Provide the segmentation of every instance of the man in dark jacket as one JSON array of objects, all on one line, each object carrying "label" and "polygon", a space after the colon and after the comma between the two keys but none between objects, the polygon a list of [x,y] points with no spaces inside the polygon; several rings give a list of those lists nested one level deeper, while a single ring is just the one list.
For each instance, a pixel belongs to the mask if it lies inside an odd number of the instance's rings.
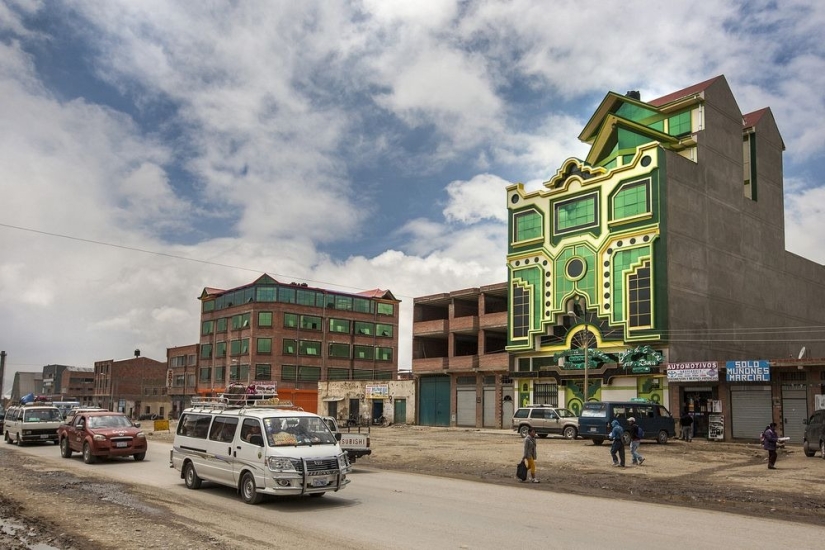
[{"label": "man in dark jacket", "polygon": [[692,440],[692,430],[693,418],[689,413],[686,407],[680,419],[681,433],[681,439],[688,441],[688,442]]},{"label": "man in dark jacket", "polygon": [[765,430],[763,433],[763,448],[768,451],[768,469],[776,469],[775,465],[777,457],[777,447],[778,435],[775,430],[776,426],[776,423],[771,423]]},{"label": "man in dark jacket", "polygon": [[613,466],[625,468],[625,456],[624,443],[622,440],[622,435],[624,431],[617,419],[614,419],[611,424],[611,431],[608,437],[612,442],[610,450],[610,453],[613,460]]}]

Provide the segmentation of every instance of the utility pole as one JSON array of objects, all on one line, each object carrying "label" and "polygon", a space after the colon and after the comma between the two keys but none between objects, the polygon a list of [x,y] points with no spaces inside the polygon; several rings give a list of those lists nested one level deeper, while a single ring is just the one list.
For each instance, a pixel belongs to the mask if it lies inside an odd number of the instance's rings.
[{"label": "utility pole", "polygon": [[0,408],[3,408],[3,391],[4,387],[5,365],[6,355],[7,355],[5,351],[0,351]]}]

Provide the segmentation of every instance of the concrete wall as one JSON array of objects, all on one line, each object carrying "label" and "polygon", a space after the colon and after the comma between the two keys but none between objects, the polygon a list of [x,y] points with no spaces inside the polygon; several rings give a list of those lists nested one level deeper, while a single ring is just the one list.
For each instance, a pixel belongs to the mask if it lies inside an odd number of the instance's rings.
[{"label": "concrete wall", "polygon": [[[372,400],[364,398],[366,385],[387,384],[389,388],[389,399],[384,399],[384,416],[389,424],[401,423],[413,424],[416,418],[415,384],[413,380],[404,380],[402,381],[331,381],[318,383],[318,414],[326,415],[328,410],[326,399],[341,398],[338,402],[338,419],[344,419],[350,416],[349,405],[350,399],[359,398],[359,418],[369,418],[372,412]],[[396,399],[406,399],[406,419],[396,419],[394,413]]]}]

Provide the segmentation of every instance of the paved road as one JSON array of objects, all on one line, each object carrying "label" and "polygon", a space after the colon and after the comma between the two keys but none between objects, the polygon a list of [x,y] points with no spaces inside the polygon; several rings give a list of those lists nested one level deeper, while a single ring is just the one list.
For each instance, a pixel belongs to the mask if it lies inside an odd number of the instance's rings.
[{"label": "paved road", "polygon": [[683,508],[559,494],[531,485],[506,486],[357,468],[347,489],[318,499],[271,499],[256,507],[243,504],[231,489],[213,486],[196,491],[187,490],[177,472],[168,467],[170,445],[152,441],[145,462],[122,460],[85,465],[78,455],[69,460],[61,459],[56,445],[14,448],[17,452],[34,454],[47,459],[55,467],[95,473],[115,480],[149,487],[158,505],[165,505],[203,528],[235,533],[245,542],[240,547],[288,544],[291,548],[316,548],[334,545],[339,548],[458,549],[515,548],[543,549],[631,547],[643,549],[714,548],[774,548],[778,545],[794,547],[820,547],[825,539],[825,528]]}]

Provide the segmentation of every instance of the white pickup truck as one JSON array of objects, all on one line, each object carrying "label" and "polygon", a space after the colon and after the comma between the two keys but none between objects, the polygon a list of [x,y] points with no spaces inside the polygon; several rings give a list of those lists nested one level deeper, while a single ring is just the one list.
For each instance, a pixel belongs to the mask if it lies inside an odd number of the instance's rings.
[{"label": "white pickup truck", "polygon": [[369,427],[366,428],[366,432],[362,433],[360,427],[354,432],[349,428],[343,432],[339,429],[338,423],[335,418],[328,416],[324,416],[323,419],[333,434],[340,434],[340,448],[347,453],[350,463],[355,463],[357,458],[371,454]]}]

